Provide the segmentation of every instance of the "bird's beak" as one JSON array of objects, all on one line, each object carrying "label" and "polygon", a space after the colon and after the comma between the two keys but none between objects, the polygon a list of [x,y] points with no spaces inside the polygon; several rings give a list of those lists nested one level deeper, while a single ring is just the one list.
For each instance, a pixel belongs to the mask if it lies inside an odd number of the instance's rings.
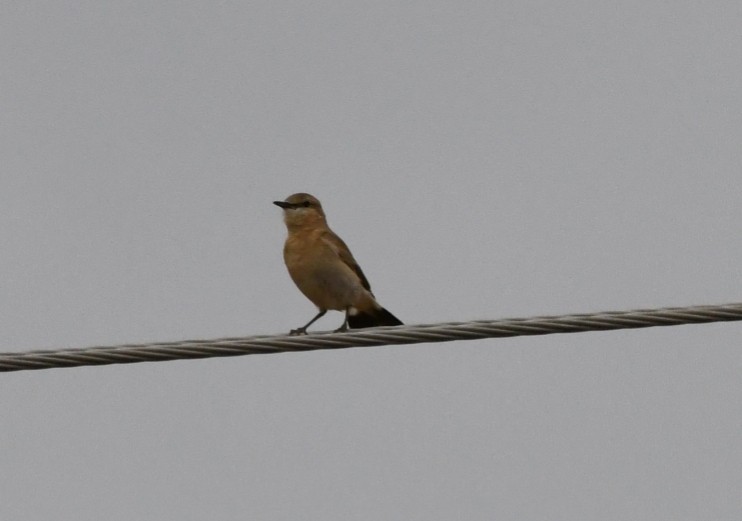
[{"label": "bird's beak", "polygon": [[292,208],[292,205],[289,203],[282,201],[275,201],[272,203],[284,209],[287,209]]}]

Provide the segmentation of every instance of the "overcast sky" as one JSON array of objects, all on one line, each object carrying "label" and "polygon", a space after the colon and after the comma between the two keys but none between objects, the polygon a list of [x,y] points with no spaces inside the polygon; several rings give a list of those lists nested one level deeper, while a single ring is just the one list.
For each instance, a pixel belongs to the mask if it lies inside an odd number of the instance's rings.
[{"label": "overcast sky", "polygon": [[[349,244],[381,303],[407,324],[742,301],[742,5],[737,1],[490,1],[146,2],[5,0],[0,6],[0,352],[280,333],[305,323],[316,311],[291,283],[280,255],[286,231],[273,201],[303,190],[322,200],[331,227]],[[742,509],[742,325],[734,323],[592,333],[0,374],[0,518],[10,520],[470,520],[738,520]],[[343,316],[330,312],[315,329],[335,329]]]}]

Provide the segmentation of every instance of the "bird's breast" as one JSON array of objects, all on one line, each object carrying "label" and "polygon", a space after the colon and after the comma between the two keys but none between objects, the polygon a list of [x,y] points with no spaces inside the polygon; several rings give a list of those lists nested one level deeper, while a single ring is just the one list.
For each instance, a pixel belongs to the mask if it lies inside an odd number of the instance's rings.
[{"label": "bird's breast", "polygon": [[357,276],[339,257],[332,249],[320,240],[312,241],[305,238],[288,238],[284,248],[284,259],[290,276],[302,293],[320,309],[344,310],[355,303],[365,291],[361,285]]}]

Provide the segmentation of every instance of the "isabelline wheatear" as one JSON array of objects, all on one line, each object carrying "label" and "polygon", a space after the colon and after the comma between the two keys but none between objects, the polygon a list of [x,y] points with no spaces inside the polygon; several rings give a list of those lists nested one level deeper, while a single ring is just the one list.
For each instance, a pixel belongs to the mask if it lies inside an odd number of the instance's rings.
[{"label": "isabelline wheatear", "polygon": [[319,310],[318,314],[305,325],[291,331],[292,335],[305,334],[308,327],[330,310],[345,311],[345,321],[335,332],[346,331],[348,327],[355,329],[378,326],[402,325],[401,321],[377,303],[368,281],[346,245],[328,226],[320,201],[305,192],[290,195],[285,201],[275,201],[274,204],[282,208],[288,233],[283,252],[285,263],[292,279],[300,290]]}]

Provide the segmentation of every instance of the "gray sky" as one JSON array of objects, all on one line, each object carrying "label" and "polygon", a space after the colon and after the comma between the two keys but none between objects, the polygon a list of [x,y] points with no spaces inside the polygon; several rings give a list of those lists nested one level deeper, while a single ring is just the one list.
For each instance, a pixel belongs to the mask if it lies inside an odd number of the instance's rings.
[{"label": "gray sky", "polygon": [[[0,8],[0,187],[0,351],[282,333],[307,321],[315,310],[291,283],[280,258],[285,230],[273,201],[302,190],[321,198],[331,226],[350,245],[383,305],[408,324],[740,301],[742,238],[742,5],[738,2],[642,2],[191,2],[4,2]],[[737,520],[742,509],[742,358],[738,323],[643,330],[12,373],[0,375],[0,518],[29,520],[460,519]],[[336,328],[342,315],[332,312],[316,327]]]}]

